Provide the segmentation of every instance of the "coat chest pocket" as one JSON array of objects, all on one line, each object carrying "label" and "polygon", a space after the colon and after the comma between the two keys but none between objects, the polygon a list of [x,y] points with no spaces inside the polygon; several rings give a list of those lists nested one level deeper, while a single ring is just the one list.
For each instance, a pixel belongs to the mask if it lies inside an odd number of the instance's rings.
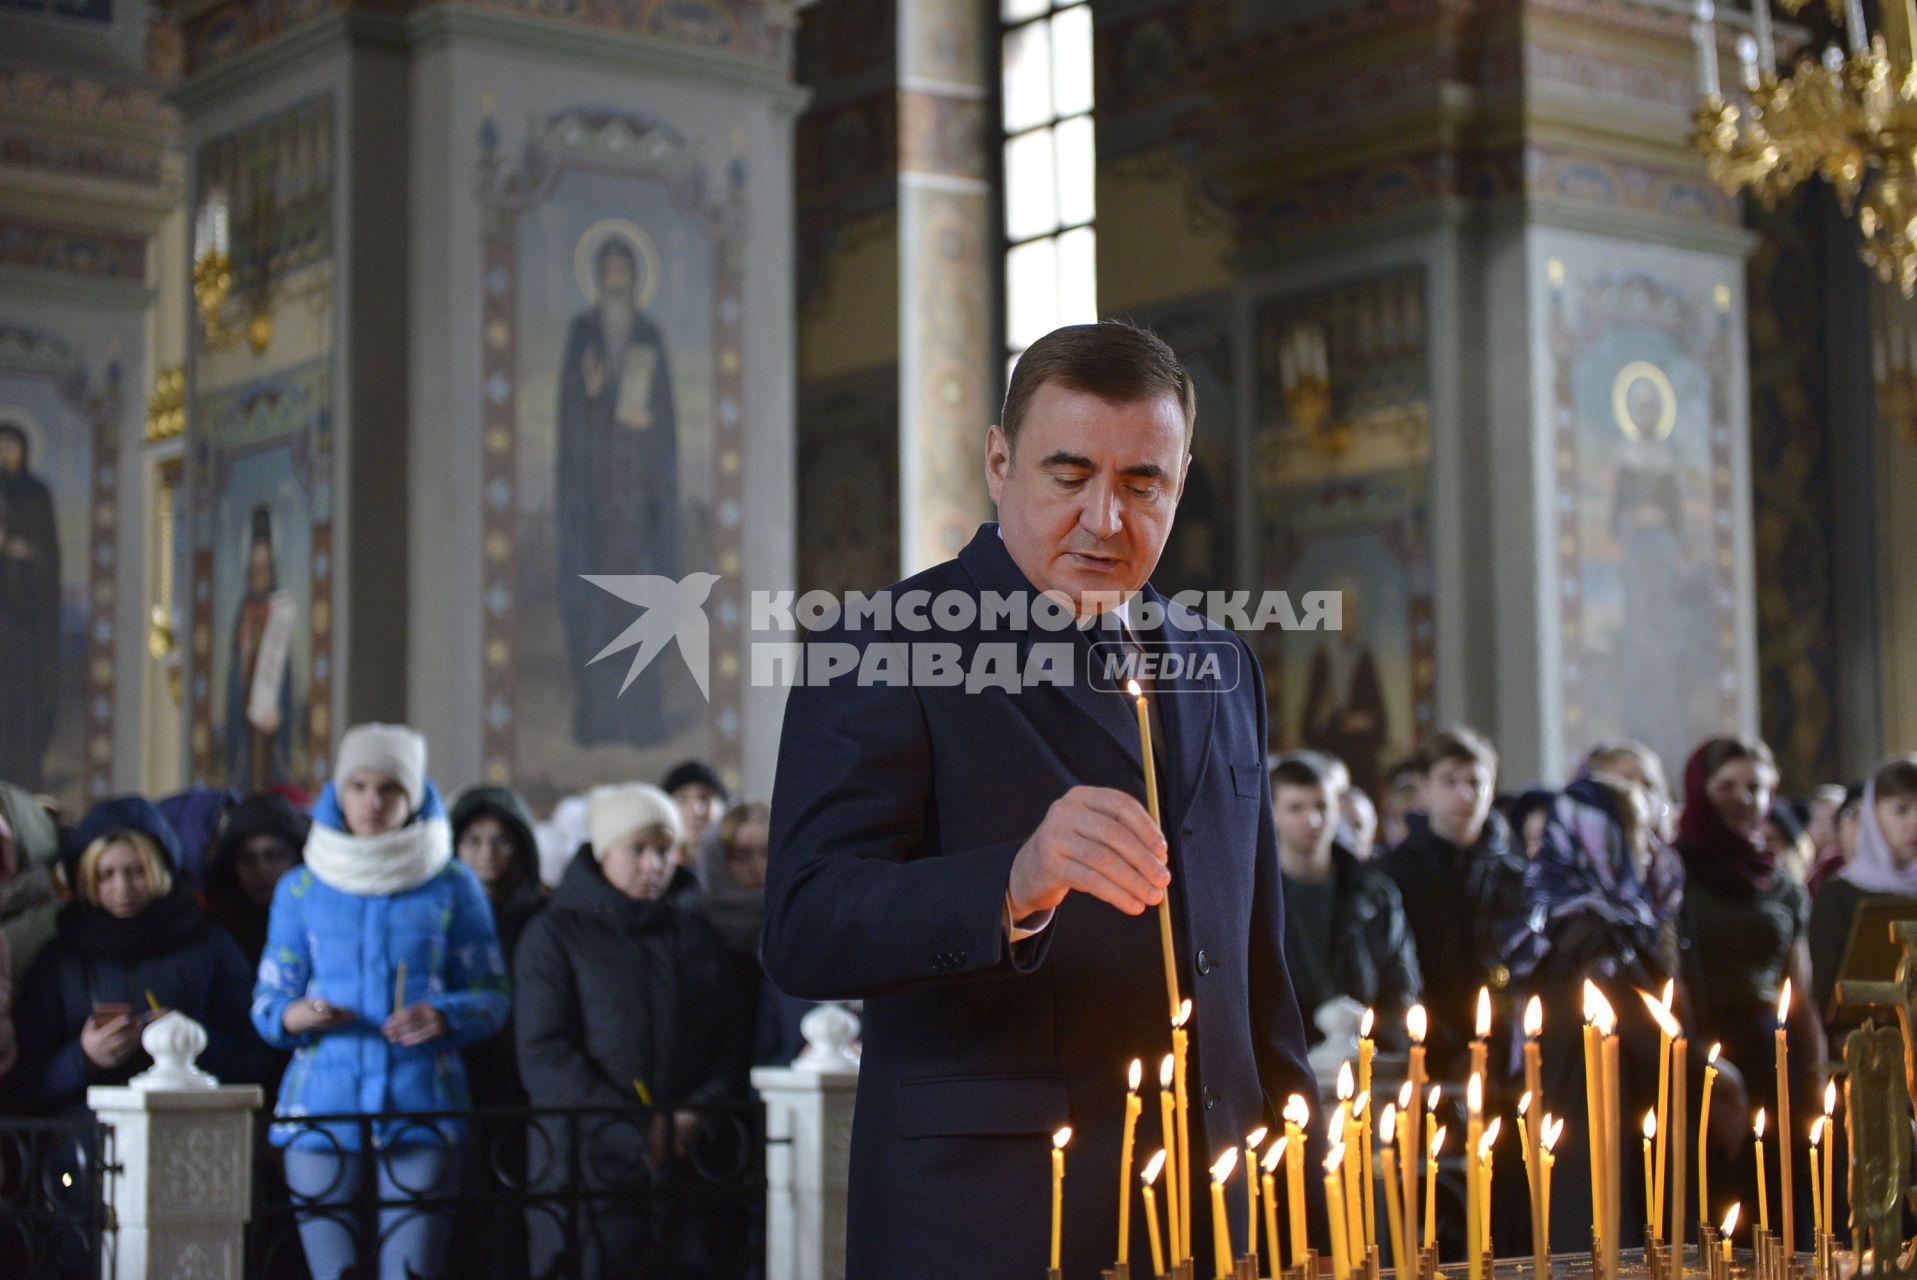
[{"label": "coat chest pocket", "polygon": [[1052,1133],[1069,1121],[1069,1095],[1063,1075],[989,1075],[907,1080],[900,1085],[894,1124],[899,1137],[908,1139],[953,1136],[1004,1136]]},{"label": "coat chest pocket", "polygon": [[1230,769],[1233,789],[1235,796],[1256,800],[1261,796],[1264,770],[1261,764],[1231,764]]}]

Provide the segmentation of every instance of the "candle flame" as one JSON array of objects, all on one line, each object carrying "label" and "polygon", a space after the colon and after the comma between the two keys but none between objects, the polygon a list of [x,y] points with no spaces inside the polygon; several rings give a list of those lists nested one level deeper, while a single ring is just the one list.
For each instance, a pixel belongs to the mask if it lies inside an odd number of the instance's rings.
[{"label": "candle flame", "polygon": [[1501,1133],[1501,1117],[1494,1117],[1481,1135],[1479,1146],[1479,1154],[1482,1159],[1489,1155]]},{"label": "candle flame", "polygon": [[1818,1117],[1814,1121],[1810,1131],[1809,1144],[1814,1148],[1820,1145],[1826,1121],[1824,1117]]},{"label": "candle flame", "polygon": [[1246,1147],[1254,1149],[1261,1147],[1269,1131],[1268,1126],[1260,1126],[1249,1134],[1246,1139]]},{"label": "candle flame", "polygon": [[1345,1151],[1345,1147],[1341,1142],[1332,1146],[1324,1163],[1324,1167],[1327,1175],[1335,1174],[1341,1166]]},{"label": "candle flame", "polygon": [[1764,1108],[1760,1108],[1756,1113],[1753,1126],[1756,1139],[1761,1141],[1764,1135],[1766,1126],[1766,1112]]},{"label": "candle flame", "polygon": [[1140,1088],[1142,1080],[1142,1060],[1134,1059],[1130,1064],[1128,1076],[1130,1092],[1137,1093]]},{"label": "candle flame", "polygon": [[1667,1012],[1672,1009],[1675,995],[1675,978],[1667,979],[1661,998],[1661,1006]]},{"label": "candle flame", "polygon": [[1681,1028],[1671,1013],[1668,1002],[1661,1002],[1646,992],[1639,990],[1639,994],[1651,1016],[1665,1037],[1674,1040],[1682,1035]]},{"label": "candle flame", "polygon": [[1435,1163],[1446,1141],[1448,1126],[1439,1126],[1435,1131],[1429,1154],[1431,1161]]},{"label": "candle flame", "polygon": [[1143,1184],[1149,1187],[1154,1184],[1162,1169],[1166,1160],[1167,1150],[1161,1149],[1149,1160],[1140,1176]]},{"label": "candle flame", "polygon": [[1422,1045],[1426,1037],[1428,1019],[1425,1007],[1421,1004],[1413,1004],[1406,1013],[1407,1030],[1411,1040],[1416,1044]]},{"label": "candle flame", "polygon": [[1171,1088],[1173,1084],[1175,1071],[1175,1064],[1173,1055],[1166,1055],[1162,1060],[1159,1075],[1161,1090],[1166,1090]]},{"label": "candle flame", "polygon": [[1483,1084],[1481,1074],[1473,1072],[1467,1086],[1467,1108],[1469,1112],[1478,1112],[1482,1110]]},{"label": "candle flame", "polygon": [[1527,1002],[1524,1018],[1524,1033],[1527,1038],[1535,1038],[1541,1034],[1543,1018],[1541,998],[1533,994]]},{"label": "candle flame", "polygon": [[1713,1043],[1709,1050],[1707,1058],[1707,1065],[1714,1067],[1721,1053],[1721,1043]]},{"label": "candle flame", "polygon": [[1288,1146],[1288,1139],[1282,1136],[1273,1141],[1262,1160],[1262,1168],[1267,1172],[1275,1171],[1284,1159]]},{"label": "candle flame", "polygon": [[1541,1143],[1546,1152],[1553,1152],[1556,1145],[1562,1134],[1564,1126],[1564,1120],[1547,1115],[1544,1120]]},{"label": "candle flame", "polygon": [[1777,1022],[1780,1028],[1786,1025],[1791,1001],[1791,980],[1787,977],[1781,985],[1777,1016]]},{"label": "candle flame", "polygon": [[1070,1126],[1060,1128],[1054,1135],[1053,1140],[1055,1148],[1062,1150],[1069,1142],[1073,1132]]},{"label": "candle flame", "polygon": [[1528,1089],[1520,1098],[1517,1109],[1517,1113],[1520,1117],[1527,1115],[1533,1096]]},{"label": "candle flame", "polygon": [[1429,1091],[1427,1098],[1427,1108],[1434,1113],[1440,1104],[1442,1096],[1442,1086],[1434,1084]]},{"label": "candle flame", "polygon": [[1343,1137],[1346,1120],[1344,1116],[1336,1112],[1327,1113],[1327,1141],[1334,1144],[1340,1143]]},{"label": "candle flame", "polygon": [[1408,1114],[1412,1110],[1413,1102],[1412,1082],[1407,1079],[1402,1085],[1397,1098],[1397,1106],[1400,1111]]},{"label": "candle flame", "polygon": [[1643,1135],[1647,1142],[1654,1140],[1657,1132],[1657,1116],[1654,1109],[1646,1111],[1642,1127]]},{"label": "candle flame", "polygon": [[1190,998],[1185,998],[1181,1003],[1179,1011],[1172,1024],[1175,1029],[1182,1028],[1189,1022],[1193,1006]]},{"label": "candle flame", "polygon": [[1357,1095],[1352,1104],[1352,1113],[1354,1117],[1362,1118],[1367,1111],[1370,1103],[1370,1093],[1368,1090]]},{"label": "candle flame", "polygon": [[1212,1181],[1221,1186],[1228,1180],[1234,1171],[1239,1157],[1238,1148],[1228,1147],[1210,1169]]},{"label": "candle flame", "polygon": [[1372,1036],[1375,1020],[1375,1011],[1368,1007],[1362,1013],[1360,1028],[1360,1038],[1369,1040]]},{"label": "candle flame", "polygon": [[1380,1140],[1387,1145],[1394,1141],[1395,1136],[1398,1111],[1395,1104],[1387,1103],[1380,1117]]},{"label": "candle flame", "polygon": [[1476,1036],[1480,1039],[1488,1038],[1491,1028],[1491,1003],[1488,988],[1481,986],[1476,1007]]},{"label": "candle flame", "polygon": [[1730,1237],[1734,1235],[1741,1208],[1741,1203],[1734,1203],[1724,1218],[1721,1230],[1724,1237]]},{"label": "candle flame", "polygon": [[1127,692],[1133,697],[1138,698],[1143,696],[1141,687],[1136,680],[1127,680]]},{"label": "candle flame", "polygon": [[1302,1095],[1294,1093],[1289,1095],[1282,1115],[1288,1122],[1303,1127],[1308,1121],[1309,1115],[1308,1104]]},{"label": "candle flame", "polygon": [[1824,1095],[1824,1114],[1828,1117],[1833,1115],[1836,1102],[1837,1088],[1834,1078],[1827,1083]]},{"label": "candle flame", "polygon": [[1587,978],[1583,986],[1583,1018],[1588,1023],[1596,1023],[1598,1019],[1596,1011],[1603,999],[1602,994],[1593,982]]},{"label": "candle flame", "polygon": [[1341,1066],[1337,1076],[1336,1096],[1342,1101],[1348,1101],[1352,1098],[1355,1091],[1354,1077],[1351,1064],[1348,1059]]},{"label": "candle flame", "polygon": [[1616,1014],[1613,1007],[1600,990],[1597,994],[1597,1003],[1595,1007],[1595,1023],[1602,1036],[1609,1037],[1614,1034],[1617,1022]]}]

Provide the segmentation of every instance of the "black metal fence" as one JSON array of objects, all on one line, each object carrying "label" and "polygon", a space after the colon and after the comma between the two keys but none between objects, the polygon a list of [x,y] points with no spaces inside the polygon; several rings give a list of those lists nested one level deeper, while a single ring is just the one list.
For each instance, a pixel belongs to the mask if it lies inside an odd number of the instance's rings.
[{"label": "black metal fence", "polygon": [[490,1109],[473,1112],[306,1116],[290,1122],[263,1115],[259,1120],[254,1207],[247,1238],[248,1280],[296,1280],[412,1274],[479,1280],[756,1280],[764,1274],[764,1109],[755,1103],[664,1112],[647,1109]]},{"label": "black metal fence", "polygon": [[113,1172],[111,1130],[90,1117],[53,1119],[0,1118],[0,1276],[40,1280],[101,1277],[108,1238],[108,1180]]}]

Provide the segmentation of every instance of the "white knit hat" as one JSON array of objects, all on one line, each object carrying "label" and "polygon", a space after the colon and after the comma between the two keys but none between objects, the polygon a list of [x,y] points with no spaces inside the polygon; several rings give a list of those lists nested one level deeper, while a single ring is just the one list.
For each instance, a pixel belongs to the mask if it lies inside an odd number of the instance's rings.
[{"label": "white knit hat", "polygon": [[350,727],[342,737],[337,749],[333,781],[336,788],[343,788],[348,778],[357,773],[370,772],[393,778],[408,796],[409,812],[416,812],[424,802],[427,746],[423,735],[408,726],[376,723],[366,723]]},{"label": "white knit hat", "polygon": [[605,852],[621,839],[633,832],[656,826],[666,828],[671,834],[671,843],[675,846],[683,839],[682,820],[677,804],[660,788],[643,782],[596,787],[587,793],[587,833],[596,858],[603,859]]}]

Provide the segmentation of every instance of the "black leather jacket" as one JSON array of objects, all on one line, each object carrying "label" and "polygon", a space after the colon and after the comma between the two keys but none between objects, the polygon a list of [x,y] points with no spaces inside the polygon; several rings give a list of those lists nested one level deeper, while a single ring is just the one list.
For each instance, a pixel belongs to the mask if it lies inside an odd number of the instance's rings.
[{"label": "black leather jacket", "polygon": [[1419,999],[1422,989],[1421,973],[1400,893],[1389,877],[1372,864],[1359,861],[1340,844],[1333,847],[1335,890],[1329,963],[1298,944],[1301,937],[1293,913],[1301,908],[1288,877],[1286,955],[1311,1043],[1322,1039],[1312,1022],[1312,1012],[1321,1004],[1342,995],[1375,1010],[1378,1042],[1391,1050],[1403,1047],[1405,1010]]}]

